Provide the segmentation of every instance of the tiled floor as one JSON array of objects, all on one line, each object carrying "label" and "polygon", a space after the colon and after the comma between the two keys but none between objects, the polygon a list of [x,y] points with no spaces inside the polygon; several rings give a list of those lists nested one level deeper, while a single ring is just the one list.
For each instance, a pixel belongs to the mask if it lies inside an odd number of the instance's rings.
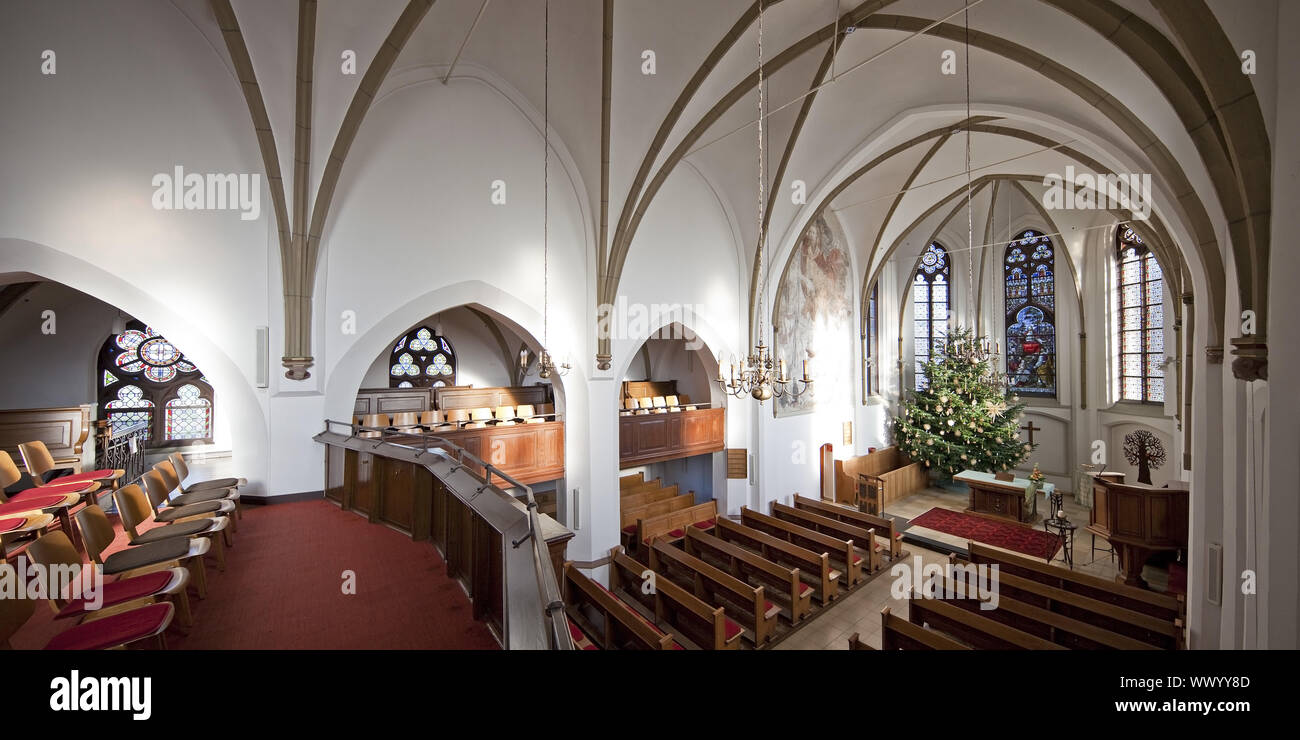
[{"label": "tiled floor", "polygon": [[[880,648],[880,611],[888,605],[896,615],[906,617],[906,599],[895,599],[892,592],[899,578],[887,571],[893,564],[886,563],[886,572],[830,608],[773,649],[782,650],[847,649],[849,637],[856,632],[861,640],[875,648]],[[885,513],[911,519],[935,507],[961,511],[967,507],[967,494],[932,488],[894,503]],[[1094,557],[1089,553],[1090,537],[1080,524],[1074,549],[1075,570],[1106,578],[1116,576],[1116,566],[1109,554],[1099,549]],[[910,556],[902,561],[910,567],[908,573],[932,563],[941,565],[947,562],[947,556],[909,542],[904,545]],[[1077,523],[1087,523],[1089,510],[1075,503],[1071,494],[1065,494],[1066,517]],[[965,549],[966,540],[925,528],[913,528],[914,533]],[[901,594],[912,580],[905,574],[906,583],[898,587]],[[1046,510],[1045,501],[1038,501],[1040,514]],[[1065,565],[1059,553],[1053,564]],[[1037,528],[1042,528],[1041,519],[1036,522]],[[1099,547],[1109,546],[1101,539]]]}]

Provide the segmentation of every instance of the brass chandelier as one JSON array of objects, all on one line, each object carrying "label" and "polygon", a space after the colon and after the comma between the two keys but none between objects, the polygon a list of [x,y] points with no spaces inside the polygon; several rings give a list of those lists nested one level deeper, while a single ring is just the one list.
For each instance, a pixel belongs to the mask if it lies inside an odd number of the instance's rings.
[{"label": "brass chandelier", "polygon": [[[757,344],[739,367],[733,361],[730,366],[730,377],[725,377],[720,360],[717,381],[723,392],[738,398],[747,395],[761,403],[772,398],[797,398],[809,389],[813,381],[808,372],[807,359],[803,364],[802,379],[793,380],[789,377],[785,360],[773,358],[763,340],[764,298],[767,284],[766,275],[760,285],[758,319]],[[757,22],[758,56],[758,237],[759,241],[757,258],[760,272],[766,270],[766,235],[764,225],[765,208],[764,129],[763,27],[763,10],[760,4]]]}]

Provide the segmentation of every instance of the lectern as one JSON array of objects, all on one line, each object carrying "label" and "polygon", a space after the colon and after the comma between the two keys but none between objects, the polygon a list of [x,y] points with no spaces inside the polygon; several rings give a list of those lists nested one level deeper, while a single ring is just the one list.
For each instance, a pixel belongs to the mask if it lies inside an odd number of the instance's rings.
[{"label": "lectern", "polygon": [[1128,485],[1104,476],[1095,476],[1092,481],[1094,500],[1087,530],[1109,540],[1118,557],[1120,570],[1118,578],[1128,585],[1145,587],[1140,578],[1141,569],[1154,552],[1186,549],[1188,542],[1188,490],[1175,488],[1158,488],[1142,485]]}]

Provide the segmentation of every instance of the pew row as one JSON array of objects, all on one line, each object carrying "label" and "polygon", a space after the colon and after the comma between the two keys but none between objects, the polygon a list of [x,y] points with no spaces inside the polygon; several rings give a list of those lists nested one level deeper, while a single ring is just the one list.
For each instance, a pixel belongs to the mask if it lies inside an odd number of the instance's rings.
[{"label": "pew row", "polygon": [[[629,534],[633,533],[639,519],[656,517],[693,506],[694,502],[694,494],[680,494],[670,498],[657,501],[632,508],[623,507],[620,511],[620,527],[623,532]],[[676,493],[676,486],[671,488]]]},{"label": "pew row", "polygon": [[777,502],[771,502],[771,516],[853,544],[855,550],[861,550],[867,554],[867,569],[870,574],[882,569],[882,559],[883,549],[876,541],[874,529],[866,529],[834,519],[806,510],[799,509]]},{"label": "pew row", "polygon": [[1092,623],[1052,611],[1015,598],[1001,587],[995,609],[982,609],[981,604],[986,603],[976,598],[968,579],[941,574],[930,578],[925,582],[926,595],[1001,623],[1020,631],[1048,640],[1069,649],[1086,650],[1153,650],[1155,646],[1107,629]]},{"label": "pew row", "polygon": [[771,588],[768,594],[786,604],[786,616],[792,624],[796,624],[810,613],[813,587],[803,582],[799,568],[786,568],[762,556],[694,527],[687,527],[685,547],[687,553],[703,560],[724,563],[724,568],[737,578],[750,583],[758,583]]},{"label": "pew row", "polygon": [[969,647],[938,632],[918,626],[891,613],[890,607],[884,607],[881,612],[882,622],[881,651],[908,650],[969,650]]},{"label": "pew row", "polygon": [[715,500],[711,500],[704,503],[676,510],[657,516],[639,518],[636,523],[636,538],[639,558],[642,545],[647,545],[656,537],[665,536],[669,539],[676,540],[683,538],[688,527],[704,530],[713,529],[718,519]]},{"label": "pew row", "polygon": [[800,525],[742,507],[741,512],[741,523],[815,552],[825,552],[830,556],[832,564],[843,571],[847,586],[851,587],[863,579],[862,568],[863,558],[857,555],[852,541],[840,539],[808,528]]},{"label": "pew row", "polygon": [[1063,646],[1019,630],[978,613],[969,611],[942,600],[926,598],[909,589],[908,600],[908,621],[918,627],[929,626],[977,649],[996,650],[1066,650]]},{"label": "pew row", "polygon": [[636,472],[638,473],[621,476],[619,477],[620,490],[638,485],[644,482],[644,472]]},{"label": "pew row", "polygon": [[1126,585],[1122,583],[1047,564],[1039,561],[968,541],[967,548],[971,562],[978,564],[998,564],[1000,572],[1024,578],[1171,622],[1181,627],[1185,624],[1185,598],[1181,595],[1174,596]]},{"label": "pew row", "polygon": [[612,591],[638,601],[652,611],[657,621],[704,649],[739,649],[743,630],[741,626],[726,616],[723,608],[711,606],[667,578],[655,578],[653,588],[644,588],[646,567],[627,555],[620,546],[611,549],[610,580]]},{"label": "pew row", "polygon": [[842,573],[831,567],[828,553],[821,551],[815,552],[764,532],[724,518],[718,518],[712,533],[722,540],[748,549],[757,553],[767,560],[798,572],[802,580],[812,587],[814,595],[823,606],[838,597],[838,581]]},{"label": "pew row", "polygon": [[672,498],[678,495],[678,487],[676,485],[669,487],[659,488],[621,497],[620,510],[631,510],[660,501]]},{"label": "pew row", "polygon": [[656,578],[656,587],[667,579],[692,592],[705,603],[721,606],[726,614],[751,632],[753,644],[757,647],[766,644],[773,637],[780,609],[767,599],[764,586],[753,586],[680,549],[669,544],[661,538],[655,538],[649,550],[650,568],[661,577]]},{"label": "pew row", "polygon": [[[656,650],[681,649],[669,634],[664,633],[617,598],[602,586],[581,573],[572,563],[566,562],[563,566],[562,589],[568,617],[597,642],[600,649],[645,649]],[[602,616],[602,628],[597,628],[587,616],[584,609],[590,609]]]},{"label": "pew row", "polygon": [[890,560],[895,561],[903,556],[902,541],[902,533],[898,531],[892,518],[870,514],[818,499],[805,497],[796,493],[794,497],[794,508],[802,509],[866,529],[874,529],[877,537],[884,540],[887,544]]}]

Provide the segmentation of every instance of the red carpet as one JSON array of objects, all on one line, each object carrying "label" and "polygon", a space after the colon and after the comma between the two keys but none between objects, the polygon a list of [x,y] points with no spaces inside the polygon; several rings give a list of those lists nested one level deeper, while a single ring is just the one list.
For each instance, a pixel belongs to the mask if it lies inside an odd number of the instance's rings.
[{"label": "red carpet", "polygon": [[1011,523],[1005,523],[982,517],[940,508],[934,508],[911,520],[910,526],[929,528],[937,531],[1046,560],[1055,554],[1060,547],[1059,537],[1047,532]]},{"label": "red carpet", "polygon": [[[263,506],[246,506],[232,547],[227,550],[227,572],[218,572],[213,556],[207,557],[208,597],[201,601],[191,593],[195,624],[188,636],[169,630],[168,647],[181,649],[500,649],[485,624],[472,619],[470,601],[459,584],[446,576],[444,563],[431,543],[411,541],[408,537],[321,500]],[[53,622],[51,609],[41,604],[32,620],[10,640],[15,648],[38,649],[67,625]],[[344,570],[355,573],[355,596],[342,593]],[[114,549],[126,545],[121,533]],[[115,515],[109,518],[120,528]]]}]

